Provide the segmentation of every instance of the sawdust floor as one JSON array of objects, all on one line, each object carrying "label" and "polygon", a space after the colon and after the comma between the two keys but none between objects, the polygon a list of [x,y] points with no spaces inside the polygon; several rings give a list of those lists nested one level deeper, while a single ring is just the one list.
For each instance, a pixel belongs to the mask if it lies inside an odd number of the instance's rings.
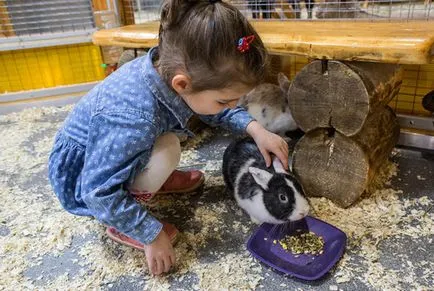
[{"label": "sawdust floor", "polygon": [[159,204],[153,210],[154,214],[176,224],[183,234],[176,248],[178,263],[176,269],[168,275],[158,278],[147,275],[144,256],[142,252],[110,242],[104,234],[104,228],[93,219],[70,215],[61,209],[48,184],[46,163],[54,134],[71,107],[27,110],[23,112],[0,117],[0,288],[7,290],[38,289],[42,290],[65,289],[138,290],[148,289],[157,290],[250,290],[427,290],[433,286],[433,212],[431,208],[434,197],[433,181],[434,165],[433,156],[410,150],[397,149],[392,159],[397,165],[396,174],[383,189],[349,209],[340,209],[325,199],[314,198],[312,202],[320,218],[341,228],[349,236],[348,249],[337,267],[319,281],[307,282],[284,276],[254,260],[246,250],[246,241],[257,226],[251,223],[227,195],[220,175],[221,157],[230,137],[227,132],[209,130],[186,145],[181,166],[204,169],[207,173],[207,180],[203,190],[191,197],[168,195],[159,199]]}]

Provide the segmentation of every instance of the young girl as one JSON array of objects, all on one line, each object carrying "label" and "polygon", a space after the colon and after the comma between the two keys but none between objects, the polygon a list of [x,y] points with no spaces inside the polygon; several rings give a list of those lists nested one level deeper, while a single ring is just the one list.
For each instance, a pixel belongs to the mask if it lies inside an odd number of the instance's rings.
[{"label": "young girl", "polygon": [[175,170],[180,158],[180,143],[175,133],[189,133],[185,127],[188,120],[195,113],[199,114],[202,120],[212,125],[225,127],[237,132],[250,134],[258,145],[268,165],[270,165],[270,153],[275,154],[287,168],[288,147],[284,140],[277,135],[267,131],[244,110],[236,106],[238,99],[263,80],[266,67],[266,51],[257,33],[237,9],[226,3],[214,0],[167,0],[163,2],[158,47],[150,50],[147,55],[136,59],[126,64],[112,74],[83,97],[70,114],[56,136],[54,146],[49,161],[49,178],[55,193],[65,209],[73,214],[93,217],[108,226],[107,233],[112,239],[145,251],[149,270],[156,275],[166,271],[176,262],[172,243],[178,232],[174,226],[157,220],[137,200],[148,201],[153,195],[161,193],[183,193],[193,191],[203,183],[204,175],[198,171],[183,172]]}]

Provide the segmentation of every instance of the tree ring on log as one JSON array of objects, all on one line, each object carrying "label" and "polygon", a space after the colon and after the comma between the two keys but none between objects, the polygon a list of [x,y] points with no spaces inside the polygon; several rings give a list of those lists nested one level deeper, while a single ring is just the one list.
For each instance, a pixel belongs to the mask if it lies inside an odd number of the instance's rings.
[{"label": "tree ring on log", "polygon": [[350,67],[342,62],[330,60],[326,62],[320,60],[316,60],[306,65],[295,77],[288,92],[288,99],[293,117],[302,130],[306,132],[319,127],[334,127],[340,132],[348,136],[354,135],[359,131],[365,120],[370,109],[369,101],[370,97],[367,89],[361,77]]},{"label": "tree ring on log", "polygon": [[319,128],[307,132],[298,142],[295,147],[293,155],[293,167],[295,175],[299,178],[302,185],[307,196],[322,196],[330,199],[342,207],[348,207],[357,200],[367,187],[370,166],[368,158],[359,144],[352,139],[331,128]]}]

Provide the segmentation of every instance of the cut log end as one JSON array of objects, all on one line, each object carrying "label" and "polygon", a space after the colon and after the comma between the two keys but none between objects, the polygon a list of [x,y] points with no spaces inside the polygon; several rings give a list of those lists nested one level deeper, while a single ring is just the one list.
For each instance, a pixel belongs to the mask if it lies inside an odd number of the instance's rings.
[{"label": "cut log end", "polygon": [[363,193],[378,186],[378,177],[381,173],[393,148],[397,141],[399,134],[399,126],[395,115],[389,107],[380,107],[375,111],[370,113],[362,130],[355,136],[348,137],[331,128],[321,128],[310,131],[296,144],[293,155],[293,166],[294,172],[299,178],[308,196],[325,196],[344,208],[354,203]]},{"label": "cut log end", "polygon": [[288,92],[288,99],[292,115],[302,130],[307,131],[320,127],[332,127],[347,136],[355,135],[361,130],[369,112],[379,105],[386,105],[399,91],[402,79],[400,67],[396,65],[382,65],[366,63],[344,63],[337,61],[316,60],[306,65],[295,77]]},{"label": "cut log end", "polygon": [[369,163],[363,151],[357,143],[341,134],[330,129],[319,128],[309,132],[298,142],[295,148],[293,156],[293,165],[294,173],[299,177],[307,196],[322,196],[328,198],[343,207],[348,207],[358,199],[364,191],[367,185],[369,169]]},{"label": "cut log end", "polygon": [[343,63],[336,61],[314,61],[307,65],[297,74],[292,83],[288,94],[289,102],[294,119],[305,132],[320,127],[334,127],[343,133],[349,135],[359,130],[364,121],[369,110],[369,95],[361,78],[349,67]]}]

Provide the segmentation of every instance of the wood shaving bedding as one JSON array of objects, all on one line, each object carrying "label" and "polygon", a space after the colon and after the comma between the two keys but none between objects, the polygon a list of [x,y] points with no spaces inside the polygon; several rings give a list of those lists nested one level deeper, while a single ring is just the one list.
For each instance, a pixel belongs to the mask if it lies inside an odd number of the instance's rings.
[{"label": "wood shaving bedding", "polygon": [[254,290],[262,279],[261,268],[247,252],[239,254],[228,254],[221,257],[218,260],[211,263],[200,264],[195,268],[199,278],[199,283],[196,290]]},{"label": "wood shaving bedding", "polygon": [[[205,257],[204,252],[209,242],[234,231],[246,238],[255,227],[246,223],[245,214],[229,199],[210,204],[199,202],[191,217],[184,218],[188,225],[200,225],[199,231],[184,230],[175,249],[178,261],[175,271],[163,277],[152,277],[147,274],[144,254],[140,251],[119,245],[106,238],[103,227],[91,218],[73,216],[62,210],[46,179],[33,180],[34,176],[43,176],[54,135],[61,122],[53,122],[45,118],[49,115],[64,115],[71,109],[69,107],[32,109],[0,117],[0,189],[2,200],[0,207],[0,287],[10,290],[39,289],[43,285],[45,290],[63,289],[80,290],[113,287],[127,277],[136,277],[143,288],[150,290],[166,290],[187,281],[199,290],[249,290],[258,288],[264,278],[264,268],[245,252],[244,240],[237,247],[237,252],[213,252],[212,257]],[[427,211],[434,201],[428,197],[399,199],[403,191],[386,188],[377,191],[351,208],[343,210],[324,198],[313,198],[312,203],[318,217],[342,229],[349,237],[348,250],[336,268],[331,278],[339,287],[355,280],[362,280],[368,288],[383,290],[399,290],[406,286],[412,289],[428,290],[432,284],[434,264],[431,260],[410,263],[404,256],[400,259],[405,266],[386,267],[381,260],[385,253],[378,247],[391,240],[403,238],[432,240],[434,218],[432,211]],[[76,257],[70,263],[79,269],[76,274],[63,273],[50,280],[45,272],[33,278],[25,273],[41,266],[46,256],[62,256],[66,251],[72,251]],[[192,140],[193,147],[185,146],[187,151],[185,165],[199,164],[196,147],[202,140]],[[191,206],[188,199],[171,199],[166,197],[161,208],[172,208],[176,205],[187,210]],[[223,186],[222,177],[209,176],[205,186],[211,189]],[[81,245],[75,242],[90,236],[97,236]],[[223,220],[227,212],[233,212],[232,221]],[[390,172],[386,178],[390,179]]]}]

